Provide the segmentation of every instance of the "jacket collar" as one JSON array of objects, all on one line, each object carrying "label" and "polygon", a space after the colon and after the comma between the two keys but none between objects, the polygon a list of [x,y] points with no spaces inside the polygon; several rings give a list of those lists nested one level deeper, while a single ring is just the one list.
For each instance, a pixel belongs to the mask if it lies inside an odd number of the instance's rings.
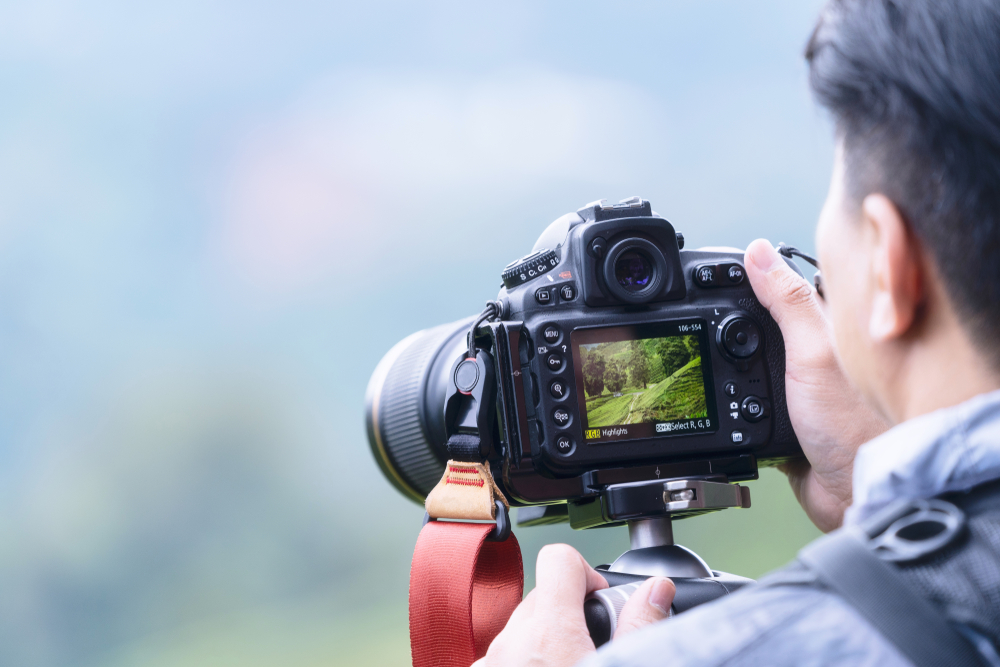
[{"label": "jacket collar", "polygon": [[975,397],[958,405],[929,413],[900,424],[862,446],[856,456],[853,474],[853,503],[845,515],[845,525],[858,523],[894,500],[927,498],[950,492],[967,490],[984,482],[1000,478],[1000,390]]}]

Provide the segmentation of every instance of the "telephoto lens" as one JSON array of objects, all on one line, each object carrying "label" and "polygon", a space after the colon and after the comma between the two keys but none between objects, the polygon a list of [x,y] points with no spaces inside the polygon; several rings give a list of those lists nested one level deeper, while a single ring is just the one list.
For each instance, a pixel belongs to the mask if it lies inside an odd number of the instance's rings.
[{"label": "telephoto lens", "polygon": [[397,489],[410,499],[422,504],[426,496],[442,476],[447,458],[444,406],[448,376],[452,363],[467,347],[467,335],[473,318],[466,319],[415,333],[396,344],[383,358],[372,375],[366,393],[366,424],[370,446],[383,473]]}]

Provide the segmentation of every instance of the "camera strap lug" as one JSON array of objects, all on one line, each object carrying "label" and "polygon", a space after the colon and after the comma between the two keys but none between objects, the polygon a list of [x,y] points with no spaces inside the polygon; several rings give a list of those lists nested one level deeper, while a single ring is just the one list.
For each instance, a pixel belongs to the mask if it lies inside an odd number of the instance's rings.
[{"label": "camera strap lug", "polygon": [[461,358],[454,363],[446,390],[444,414],[445,424],[449,438],[447,445],[450,458],[465,461],[482,461],[489,455],[493,447],[493,434],[495,429],[496,391],[495,366],[491,356],[478,349],[475,355]]},{"label": "camera strap lug", "polygon": [[502,508],[502,514],[507,515],[508,505],[506,499],[497,486],[489,469],[485,464],[449,460],[441,479],[428,495],[425,501],[425,509],[429,519],[445,519],[467,521],[495,521],[498,516],[498,508]]}]

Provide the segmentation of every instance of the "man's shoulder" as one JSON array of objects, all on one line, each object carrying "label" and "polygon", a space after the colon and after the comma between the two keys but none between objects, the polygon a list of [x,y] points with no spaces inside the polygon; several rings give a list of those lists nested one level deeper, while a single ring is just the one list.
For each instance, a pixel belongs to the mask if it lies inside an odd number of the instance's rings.
[{"label": "man's shoulder", "polygon": [[785,585],[757,585],[656,624],[608,645],[580,666],[593,667],[616,665],[642,667],[657,665],[697,665],[706,667],[717,665],[878,665],[884,667],[911,665],[902,655],[850,607],[833,594],[817,588]]}]

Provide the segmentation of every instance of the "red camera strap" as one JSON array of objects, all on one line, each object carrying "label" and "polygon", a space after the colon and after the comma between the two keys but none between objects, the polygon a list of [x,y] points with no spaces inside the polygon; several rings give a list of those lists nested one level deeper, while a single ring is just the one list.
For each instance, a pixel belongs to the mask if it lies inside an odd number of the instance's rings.
[{"label": "red camera strap", "polygon": [[414,553],[410,574],[409,613],[412,667],[468,667],[485,654],[491,642],[504,627],[523,596],[524,575],[520,548],[513,534],[501,542],[486,541],[486,537],[495,528],[494,524],[430,521],[421,530]]}]

